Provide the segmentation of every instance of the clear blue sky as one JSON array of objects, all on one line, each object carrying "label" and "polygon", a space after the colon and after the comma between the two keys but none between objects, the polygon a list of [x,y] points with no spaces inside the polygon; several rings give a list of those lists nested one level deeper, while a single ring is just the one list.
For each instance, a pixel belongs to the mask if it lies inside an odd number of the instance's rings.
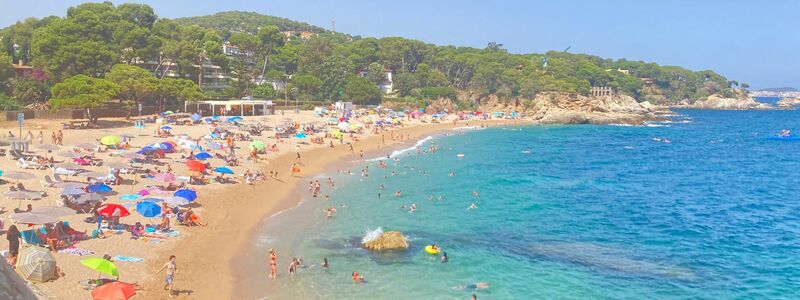
[{"label": "clear blue sky", "polygon": [[[353,1],[259,0],[147,0],[143,1],[112,1],[116,4],[124,2],[135,2],[150,4],[159,16],[168,18],[202,15],[229,10],[243,10],[284,17],[329,28],[331,19],[336,19],[336,30],[350,34],[375,37],[402,36],[436,44],[484,47],[488,41],[497,41],[514,53],[541,52],[571,47],[570,52],[586,53],[611,58],[651,61],[664,65],[678,65],[695,70],[712,69],[730,78],[749,83],[754,88],[788,86],[800,88],[800,0],[745,0],[672,0],[668,1],[614,0],[484,1],[454,0]],[[0,0],[0,28],[29,16],[40,17],[51,15],[63,16],[68,7],[87,1],[69,0]]]}]

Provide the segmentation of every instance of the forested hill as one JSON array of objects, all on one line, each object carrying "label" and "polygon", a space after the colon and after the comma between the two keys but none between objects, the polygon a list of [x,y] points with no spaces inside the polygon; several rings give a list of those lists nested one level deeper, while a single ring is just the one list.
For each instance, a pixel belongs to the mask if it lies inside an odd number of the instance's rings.
[{"label": "forested hill", "polygon": [[[592,87],[608,87],[621,94],[658,104],[671,104],[716,94],[725,97],[735,97],[732,86],[749,87],[709,70],[695,71],[675,66],[663,66],[650,62],[606,59],[597,56],[556,51],[544,53],[516,54],[507,52],[501,42],[488,41],[485,48],[438,45],[400,37],[370,38],[331,32],[315,26],[282,18],[247,12],[224,12],[207,16],[174,19],[160,18],[152,8],[144,4],[100,2],[82,4],[69,8],[65,17],[28,18],[0,31],[0,108],[55,100],[69,100],[72,106],[102,106],[105,101],[89,101],[84,93],[55,93],[59,91],[80,91],[76,88],[56,89],[58,83],[67,82],[67,87],[81,87],[91,84],[110,87],[92,99],[107,99],[107,95],[136,102],[162,100],[168,91],[172,99],[207,98],[234,98],[251,95],[259,98],[291,97],[315,101],[333,101],[345,99],[361,103],[377,103],[388,97],[421,105],[445,96],[467,106],[480,97],[495,96],[502,100],[523,103],[544,92],[558,92],[588,95]],[[33,66],[33,72],[22,78],[16,78],[12,63]],[[287,80],[291,93],[276,93],[268,83]],[[149,83],[144,86],[138,81],[113,82],[122,72]],[[223,45],[235,46],[236,52],[223,52]],[[169,87],[154,88],[165,81]],[[458,95],[468,95],[469,99],[461,99]],[[387,73],[392,74],[390,86]]]},{"label": "forested hill", "polygon": [[172,19],[177,23],[183,25],[197,25],[204,28],[214,29],[221,32],[225,31],[236,32],[245,32],[253,34],[257,34],[258,28],[270,25],[276,26],[282,31],[305,31],[318,33],[325,32],[325,29],[305,23],[279,17],[259,14],[254,12],[232,11],[228,11],[204,16],[187,17]]}]

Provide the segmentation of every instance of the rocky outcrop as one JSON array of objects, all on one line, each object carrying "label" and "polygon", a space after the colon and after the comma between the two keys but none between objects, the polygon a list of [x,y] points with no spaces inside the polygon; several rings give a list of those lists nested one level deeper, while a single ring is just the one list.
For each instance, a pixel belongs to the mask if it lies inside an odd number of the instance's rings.
[{"label": "rocky outcrop", "polygon": [[490,96],[481,103],[480,107],[482,111],[490,113],[499,111],[509,113],[514,111],[525,114],[529,118],[542,123],[549,124],[612,124],[616,123],[635,124],[640,124],[646,121],[660,120],[659,114],[664,108],[645,103],[639,103],[632,97],[623,95],[595,96],[589,97],[575,94],[548,92],[538,94],[534,99],[510,102],[506,101],[499,101],[495,96]]},{"label": "rocky outcrop", "polygon": [[364,248],[375,251],[394,250],[403,250],[408,249],[409,245],[408,243],[408,239],[399,232],[395,231],[383,232],[379,237],[374,239],[367,241],[362,244]]},{"label": "rocky outcrop", "polygon": [[777,103],[778,106],[784,108],[791,108],[795,106],[800,105],[800,98],[785,97],[780,99]]},{"label": "rocky outcrop", "polygon": [[691,102],[684,100],[680,104],[672,107],[685,108],[703,109],[724,110],[737,110],[760,109],[768,109],[772,108],[769,104],[758,102],[751,97],[745,96],[733,98],[724,98],[716,94],[707,97],[701,98],[693,102]]}]

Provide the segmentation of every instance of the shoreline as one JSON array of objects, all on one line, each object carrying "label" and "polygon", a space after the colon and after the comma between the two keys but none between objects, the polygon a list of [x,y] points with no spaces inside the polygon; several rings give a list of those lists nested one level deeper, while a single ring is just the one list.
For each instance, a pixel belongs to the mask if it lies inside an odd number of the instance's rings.
[{"label": "shoreline", "polygon": [[[280,181],[271,180],[264,184],[243,188],[236,186],[210,191],[203,204],[206,208],[205,221],[210,224],[203,232],[197,232],[190,238],[181,240],[173,247],[159,251],[158,257],[167,257],[174,254],[178,257],[178,264],[181,270],[176,276],[176,289],[181,290],[192,298],[211,299],[242,299],[241,290],[236,288],[237,282],[247,275],[237,271],[237,267],[243,264],[250,265],[266,264],[266,259],[253,261],[237,259],[246,253],[262,225],[274,214],[296,207],[301,202],[303,194],[299,192],[302,187],[299,183],[314,177],[343,162],[342,159],[352,155],[357,156],[359,151],[364,150],[366,160],[387,149],[396,150],[396,145],[409,141],[417,141],[424,135],[430,135],[437,132],[465,126],[463,121],[458,123],[421,124],[388,131],[409,136],[404,140],[387,140],[385,145],[378,147],[379,135],[372,135],[353,143],[354,153],[350,153],[346,145],[339,145],[333,149],[327,148],[314,148],[301,151],[300,176],[288,176],[291,165],[294,161],[294,155],[291,151],[269,159],[263,169],[278,170]],[[470,122],[477,125],[526,124],[533,122],[515,120],[482,120]],[[161,276],[154,276],[144,284],[148,291],[158,291],[161,287]],[[147,269],[156,270],[163,264],[161,260],[149,260]],[[228,194],[236,188],[235,199],[227,199]],[[168,299],[167,295],[161,294],[159,299]],[[156,296],[149,292],[147,296]]]}]

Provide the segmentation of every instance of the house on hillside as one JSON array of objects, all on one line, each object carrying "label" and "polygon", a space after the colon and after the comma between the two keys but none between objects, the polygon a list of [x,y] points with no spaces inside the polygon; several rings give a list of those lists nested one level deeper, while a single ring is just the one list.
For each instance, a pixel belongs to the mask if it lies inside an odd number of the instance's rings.
[{"label": "house on hillside", "polygon": [[283,31],[281,32],[287,40],[291,40],[293,38],[299,38],[303,41],[305,41],[311,38],[312,37],[317,35],[316,33],[307,31]]},{"label": "house on hillside", "polygon": [[234,56],[238,55],[243,54],[247,57],[252,57],[254,52],[250,51],[245,51],[241,50],[238,46],[230,44],[230,42],[226,42],[222,45],[223,53],[224,53],[228,56]]}]

